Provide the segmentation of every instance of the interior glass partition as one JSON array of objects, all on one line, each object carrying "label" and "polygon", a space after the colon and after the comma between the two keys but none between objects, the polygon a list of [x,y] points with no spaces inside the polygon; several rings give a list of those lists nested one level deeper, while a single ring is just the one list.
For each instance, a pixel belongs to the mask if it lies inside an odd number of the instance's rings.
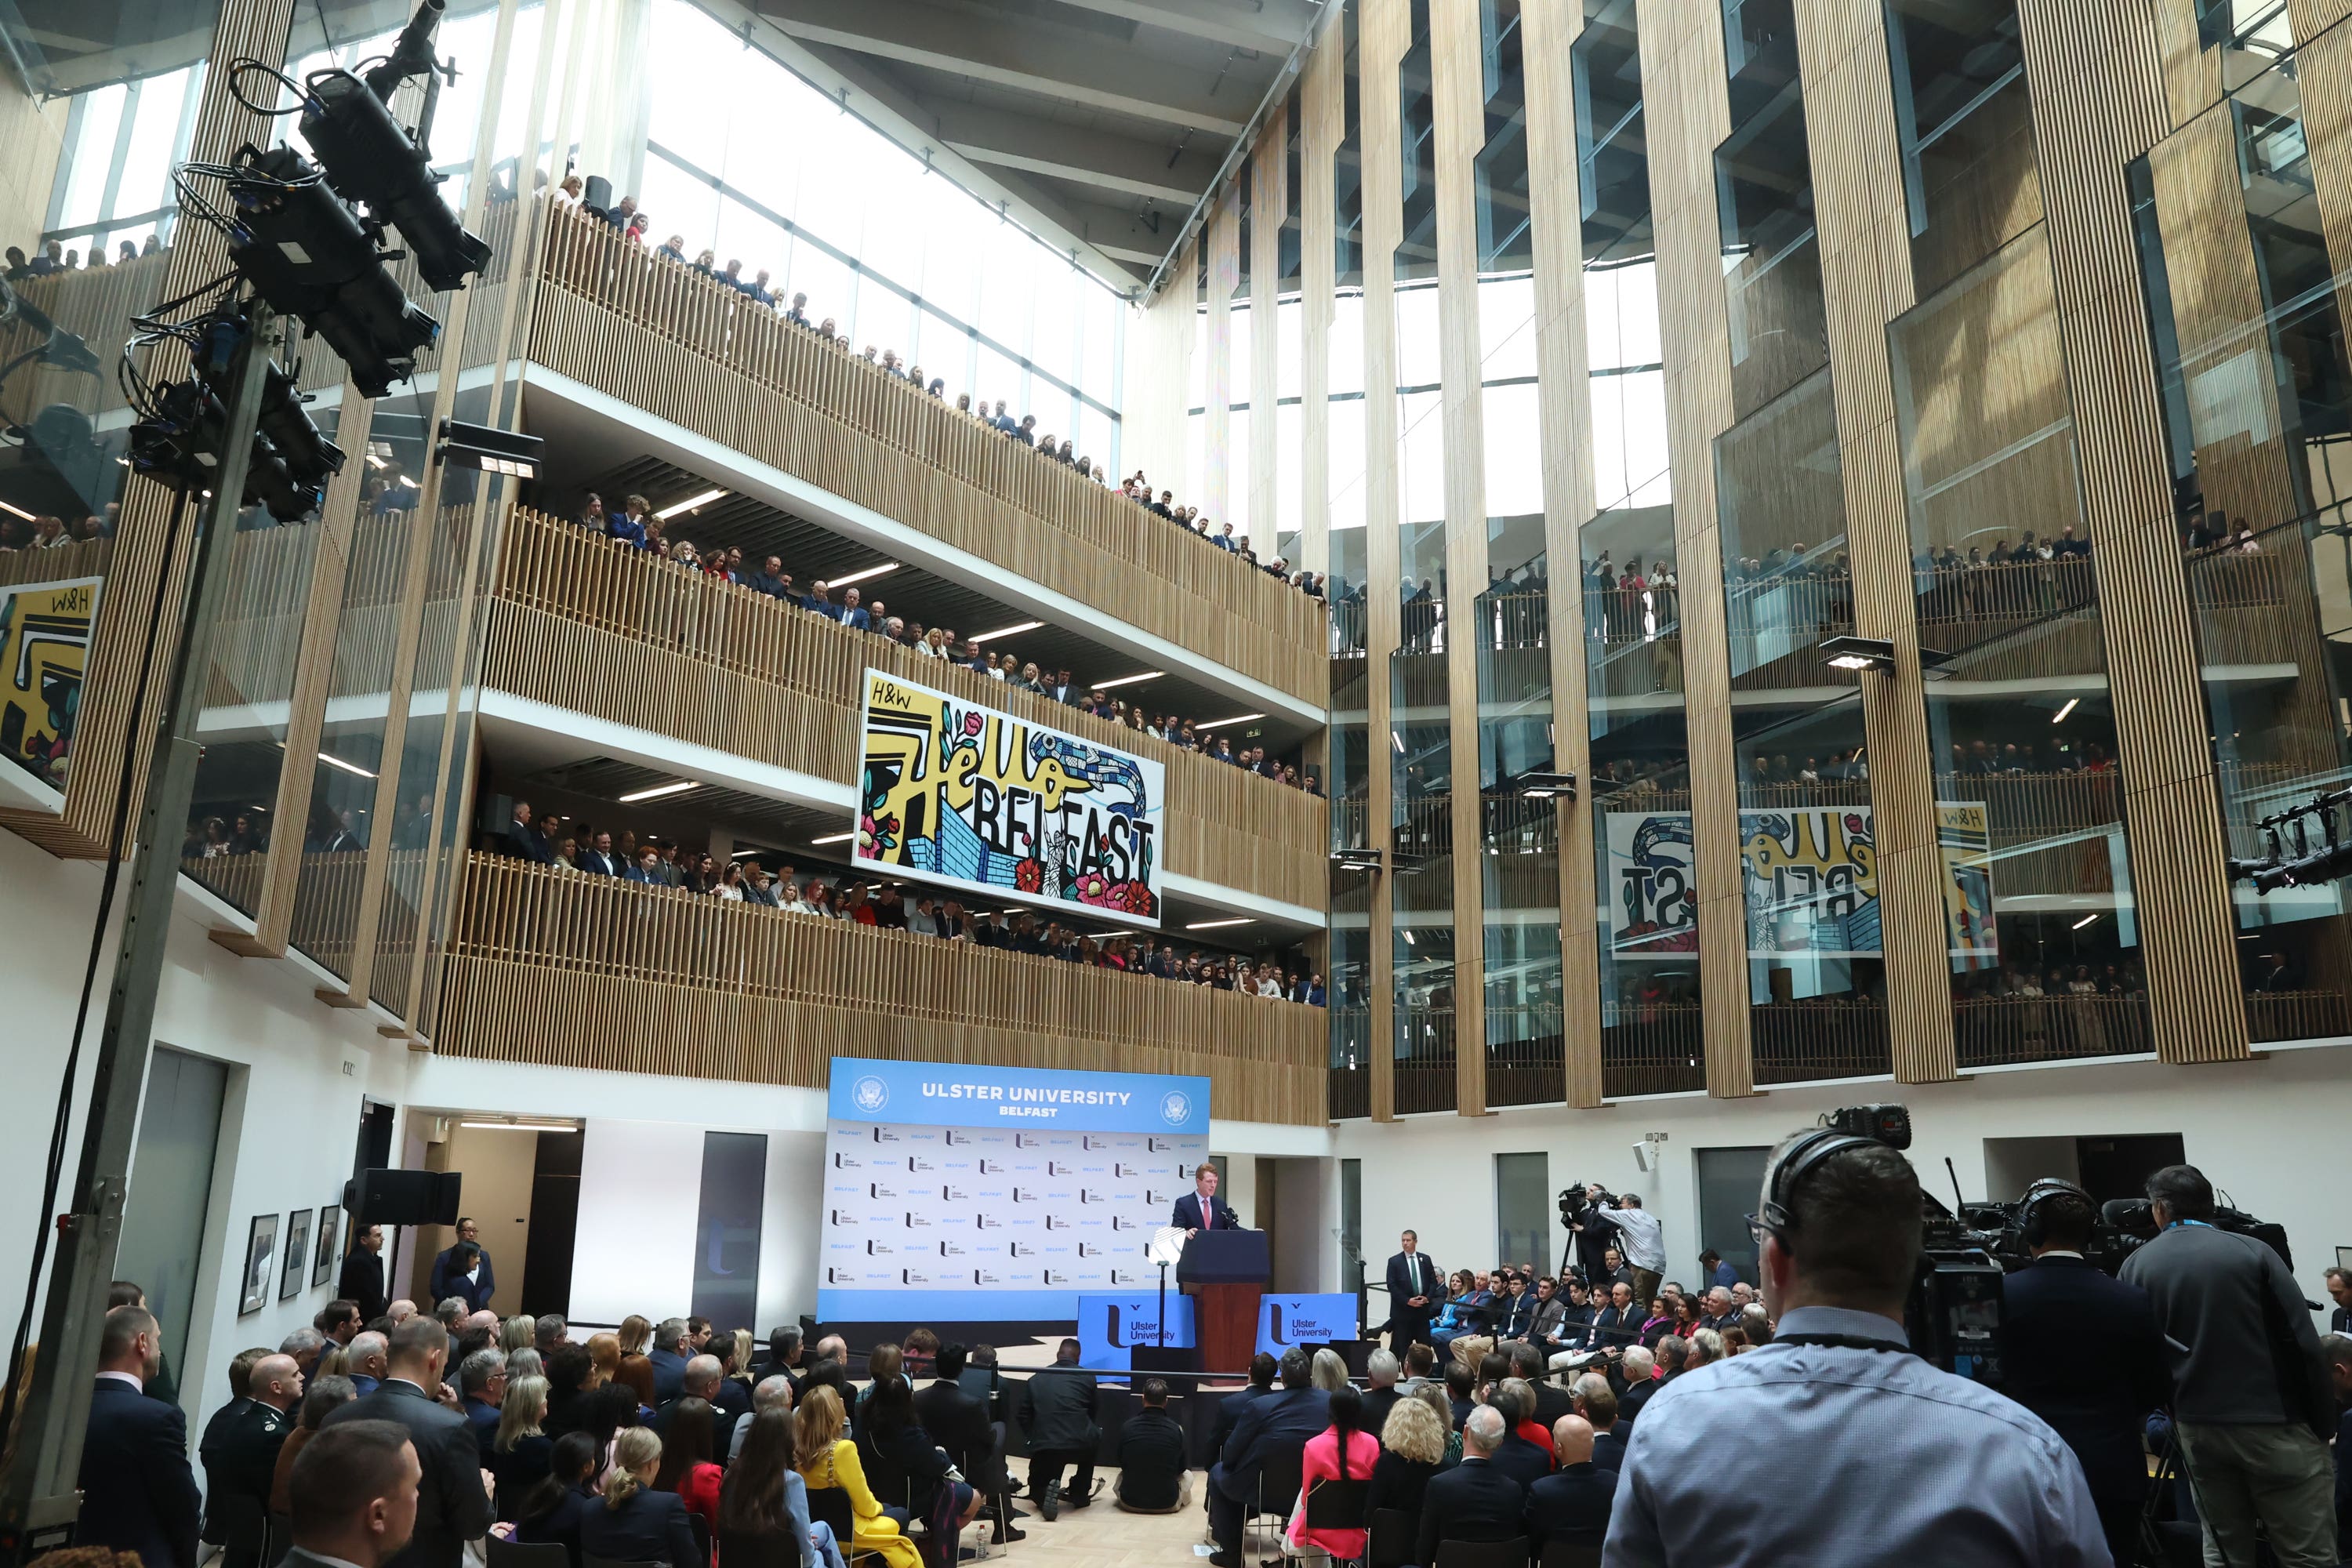
[{"label": "interior glass partition", "polygon": [[1799,84],[1792,79],[1733,131],[1714,154],[1723,269],[1730,331],[1730,354],[1735,416],[1743,417],[1827,363],[1826,333],[1804,105]]},{"label": "interior glass partition", "polygon": [[1916,294],[1930,294],[2040,219],[2042,208],[2019,25],[2013,0],[1886,0],[1886,32]]}]

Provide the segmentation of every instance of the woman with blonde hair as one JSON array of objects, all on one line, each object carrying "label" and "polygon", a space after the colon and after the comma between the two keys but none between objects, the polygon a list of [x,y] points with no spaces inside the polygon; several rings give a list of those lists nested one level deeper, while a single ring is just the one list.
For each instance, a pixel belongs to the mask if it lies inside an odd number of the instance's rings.
[{"label": "woman with blonde hair", "polygon": [[536,1347],[536,1322],[532,1317],[519,1314],[505,1319],[501,1325],[498,1348],[503,1352],[510,1352],[518,1349]]},{"label": "woman with blonde hair", "polygon": [[631,1314],[624,1318],[617,1331],[617,1340],[622,1356],[642,1355],[646,1351],[653,1328],[652,1322],[642,1315]]},{"label": "woman with blonde hair", "polygon": [[663,1438],[649,1427],[635,1426],[623,1429],[615,1436],[613,1464],[604,1484],[602,1508],[590,1508],[580,1522],[580,1545],[583,1555],[622,1563],[667,1564],[667,1568],[708,1568],[707,1557],[695,1544],[685,1500],[675,1492],[654,1489],[652,1483],[662,1464]]},{"label": "woman with blonde hair", "polygon": [[[1462,1452],[1460,1430],[1454,1426],[1449,1392],[1445,1384],[1425,1381],[1413,1390],[1407,1399],[1422,1402],[1432,1413],[1440,1436],[1440,1467],[1444,1468],[1458,1462]],[[1386,1442],[1386,1429],[1384,1426],[1382,1442]]]},{"label": "woman with blonde hair", "polygon": [[914,1543],[901,1535],[898,1522],[884,1512],[866,1482],[856,1444],[845,1436],[845,1415],[839,1394],[827,1384],[810,1387],[795,1413],[794,1466],[812,1492],[837,1487],[848,1497],[854,1524],[850,1555],[870,1552],[880,1556],[889,1568],[923,1568]]},{"label": "woman with blonde hair", "polygon": [[500,1415],[488,1465],[495,1479],[499,1518],[510,1521],[519,1517],[521,1503],[552,1470],[553,1440],[543,1434],[542,1426],[548,1412],[550,1385],[543,1376],[527,1376],[509,1382],[499,1408]]},{"label": "woman with blonde hair", "polygon": [[1310,1363],[1310,1378],[1313,1388],[1330,1394],[1350,1386],[1345,1360],[1338,1353],[1327,1347],[1316,1350]]},{"label": "woman with blonde hair", "polygon": [[[1371,1469],[1367,1500],[1367,1519],[1382,1507],[1416,1514],[1422,1510],[1426,1485],[1446,1461],[1448,1424],[1428,1399],[1408,1395],[1392,1404],[1380,1436],[1381,1451]],[[1443,1404],[1443,1391],[1425,1384],[1420,1391],[1435,1392]]]}]

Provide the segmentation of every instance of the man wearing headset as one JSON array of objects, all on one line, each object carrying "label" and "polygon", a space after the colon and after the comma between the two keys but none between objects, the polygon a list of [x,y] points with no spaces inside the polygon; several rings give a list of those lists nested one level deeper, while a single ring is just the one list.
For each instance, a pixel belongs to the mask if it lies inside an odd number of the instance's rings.
[{"label": "man wearing headset", "polygon": [[[2106,1568],[2112,1562],[2080,1467],[2048,1425],[2000,1394],[1936,1368],[1909,1352],[1902,1318],[1921,1251],[1922,1196],[1914,1171],[1899,1152],[1870,1139],[1816,1130],[1783,1141],[1767,1168],[1760,1211],[1752,1218],[1765,1301],[1778,1321],[1771,1343],[1685,1373],[1652,1396],[1632,1435],[1604,1548],[1609,1567],[1804,1563],[1809,1568],[1909,1568],[1916,1564],[1965,1563],[1970,1568]],[[1726,1484],[1722,1460],[1725,1434],[1736,1432],[1742,1457],[1738,1484]]]},{"label": "man wearing headset", "polygon": [[2071,1182],[2049,1177],[2029,1186],[2021,1204],[2022,1238],[2035,1262],[2003,1280],[2000,1333],[2001,1391],[2051,1425],[2080,1462],[2111,1552],[2120,1564],[2134,1560],[2140,1511],[2149,1488],[2142,1436],[2146,1416],[2170,1398],[2171,1382],[2153,1308],[2144,1289],[2111,1278],[2084,1258],[2096,1226],[2097,1209],[2087,1192]]}]

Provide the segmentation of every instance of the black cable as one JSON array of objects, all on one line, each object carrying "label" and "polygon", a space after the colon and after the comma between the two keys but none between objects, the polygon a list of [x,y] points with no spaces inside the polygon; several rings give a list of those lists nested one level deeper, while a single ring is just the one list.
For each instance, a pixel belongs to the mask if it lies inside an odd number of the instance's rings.
[{"label": "black cable", "polygon": [[[163,616],[160,605],[146,631],[112,816],[108,854],[77,1014],[54,1117],[35,1245],[23,1308],[11,1344],[5,1390],[0,1392],[0,1435],[12,1430],[45,1266],[70,1124],[79,1058],[98,971],[120,878],[133,784],[131,739],[145,707]],[[188,497],[182,491],[175,503],[163,542],[164,582],[188,509]],[[157,868],[158,874],[177,875],[174,868]],[[60,1390],[63,1397],[78,1397],[76,1391]]]},{"label": "black cable", "polygon": [[[266,118],[273,118],[299,111],[306,107],[309,96],[302,84],[297,82],[279,69],[258,59],[247,57],[231,62],[227,78],[227,89],[238,103],[252,112]],[[296,94],[298,102],[284,108],[265,108],[244,96],[237,84],[237,78],[250,71],[257,71],[274,78],[279,83]]]}]

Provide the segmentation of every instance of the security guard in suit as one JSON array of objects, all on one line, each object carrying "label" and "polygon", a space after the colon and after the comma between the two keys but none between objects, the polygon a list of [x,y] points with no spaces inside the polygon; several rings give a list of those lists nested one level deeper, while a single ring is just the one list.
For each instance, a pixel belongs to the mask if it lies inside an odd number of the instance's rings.
[{"label": "security guard in suit", "polygon": [[[204,1454],[209,1507],[217,1511],[229,1497],[249,1497],[267,1513],[278,1452],[296,1424],[294,1413],[303,1392],[303,1377],[292,1356],[277,1352],[256,1363],[249,1376],[247,1402],[234,1414]],[[237,1541],[225,1559],[225,1568],[258,1568],[258,1552],[242,1552],[239,1547],[259,1548],[259,1541]]]}]

